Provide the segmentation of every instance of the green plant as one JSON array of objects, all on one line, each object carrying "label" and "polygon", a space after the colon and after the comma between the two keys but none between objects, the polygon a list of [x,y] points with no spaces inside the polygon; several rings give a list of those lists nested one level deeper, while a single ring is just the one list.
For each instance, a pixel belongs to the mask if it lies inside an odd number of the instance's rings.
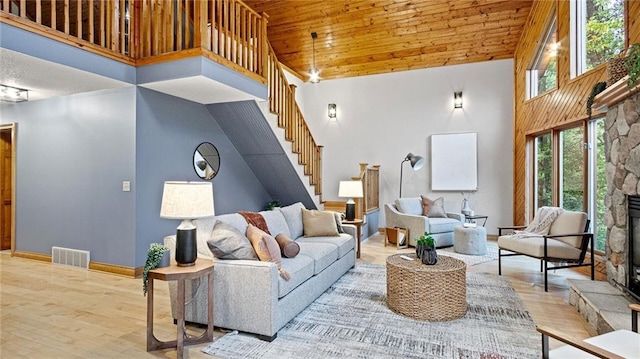
[{"label": "green plant", "polygon": [[143,271],[143,290],[145,297],[148,290],[148,274],[149,270],[156,268],[160,262],[163,256],[163,254],[170,249],[164,245],[157,243],[152,243],[149,249],[147,255],[147,259]]},{"label": "green plant", "polygon": [[417,245],[419,246],[423,246],[434,247],[435,245],[435,240],[429,232],[424,232],[424,234],[420,236],[418,240],[417,241]]},{"label": "green plant", "polygon": [[275,201],[268,202],[265,206],[265,210],[271,210],[278,207],[281,207],[281,202],[278,200],[273,200]]},{"label": "green plant", "polygon": [[626,58],[625,65],[628,71],[629,81],[628,79],[627,85],[629,89],[633,89],[640,79],[640,43],[637,43],[630,46]]},{"label": "green plant", "polygon": [[592,88],[592,90],[586,102],[586,108],[589,119],[591,119],[592,111],[592,106],[596,95],[600,93],[606,89],[606,82],[597,82]]}]

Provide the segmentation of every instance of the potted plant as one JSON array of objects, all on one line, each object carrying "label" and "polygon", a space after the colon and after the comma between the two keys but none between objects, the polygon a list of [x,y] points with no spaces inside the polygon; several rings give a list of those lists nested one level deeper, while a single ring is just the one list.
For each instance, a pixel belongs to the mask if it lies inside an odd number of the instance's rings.
[{"label": "potted plant", "polygon": [[278,200],[273,200],[275,201],[268,202],[265,206],[265,210],[272,210],[281,207],[281,202]]},{"label": "potted plant", "polygon": [[169,265],[170,258],[169,253],[169,248],[162,244],[156,243],[152,243],[148,251],[147,258],[145,265],[143,269],[143,290],[145,297],[148,290],[148,274],[149,270],[154,269],[160,267],[164,267]]},{"label": "potted plant", "polygon": [[424,232],[417,241],[416,248],[416,253],[417,257],[421,259],[424,264],[433,265],[437,263],[437,253],[435,247],[435,240],[429,232]]},{"label": "potted plant", "polygon": [[626,56],[625,66],[628,71],[629,78],[627,84],[628,88],[632,91],[640,79],[640,43],[637,43],[630,46],[627,52],[627,58]]}]

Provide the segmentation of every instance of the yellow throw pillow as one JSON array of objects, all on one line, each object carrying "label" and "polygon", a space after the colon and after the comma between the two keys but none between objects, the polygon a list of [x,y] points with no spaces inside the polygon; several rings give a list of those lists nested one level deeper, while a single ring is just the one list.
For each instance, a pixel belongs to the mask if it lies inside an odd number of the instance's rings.
[{"label": "yellow throw pillow", "polygon": [[246,235],[253,247],[260,261],[270,262],[275,263],[281,277],[285,280],[290,280],[291,278],[290,274],[285,270],[281,268],[281,263],[282,259],[279,246],[276,240],[270,235],[256,227],[250,224],[247,227]]},{"label": "yellow throw pillow", "polygon": [[336,236],[339,236],[336,224],[335,216],[333,212],[325,211],[302,209],[303,229],[304,237]]}]

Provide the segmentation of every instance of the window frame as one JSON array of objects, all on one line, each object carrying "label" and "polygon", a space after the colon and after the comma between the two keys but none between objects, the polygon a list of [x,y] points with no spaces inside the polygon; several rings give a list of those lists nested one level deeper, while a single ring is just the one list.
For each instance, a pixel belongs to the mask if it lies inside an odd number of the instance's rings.
[{"label": "window frame", "polygon": [[551,51],[549,41],[551,39],[556,39],[550,44],[558,44],[558,37],[557,16],[555,6],[545,25],[545,30],[544,30],[529,64],[526,71],[525,78],[526,89],[525,100],[529,100],[558,88],[557,53],[548,56],[555,58],[556,63],[555,86],[539,93],[539,66],[547,51]]}]

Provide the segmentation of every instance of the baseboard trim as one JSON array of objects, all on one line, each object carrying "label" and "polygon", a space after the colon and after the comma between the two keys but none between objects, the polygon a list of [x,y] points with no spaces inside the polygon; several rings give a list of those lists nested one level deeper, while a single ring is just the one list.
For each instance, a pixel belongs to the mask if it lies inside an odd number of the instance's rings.
[{"label": "baseboard trim", "polygon": [[[134,268],[91,261],[89,264],[89,269],[102,272],[130,277],[137,277],[142,275],[143,267]],[[16,257],[47,262],[51,263],[51,255],[32,252],[20,251],[16,250],[12,255]]]}]

